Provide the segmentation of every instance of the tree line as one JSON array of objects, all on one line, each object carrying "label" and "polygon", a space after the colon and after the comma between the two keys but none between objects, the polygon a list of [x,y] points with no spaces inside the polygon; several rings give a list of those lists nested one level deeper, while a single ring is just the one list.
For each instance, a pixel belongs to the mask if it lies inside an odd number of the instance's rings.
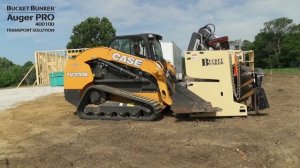
[{"label": "tree line", "polygon": [[300,24],[296,24],[292,19],[285,17],[281,17],[264,23],[264,26],[256,36],[253,42],[246,40],[243,41],[243,45],[242,50],[254,50],[255,56],[255,63],[256,67],[267,68],[279,68],[296,67],[300,68]]},{"label": "tree line", "polygon": [[[4,57],[0,57],[0,88],[6,87],[10,87],[17,86],[18,84],[21,80],[26,74],[33,65],[34,64],[30,61],[27,62],[23,65],[22,66],[15,64],[11,61]],[[35,81],[36,79],[35,72],[34,70],[29,74],[28,78],[25,79],[24,84],[29,85],[33,84]]]}]

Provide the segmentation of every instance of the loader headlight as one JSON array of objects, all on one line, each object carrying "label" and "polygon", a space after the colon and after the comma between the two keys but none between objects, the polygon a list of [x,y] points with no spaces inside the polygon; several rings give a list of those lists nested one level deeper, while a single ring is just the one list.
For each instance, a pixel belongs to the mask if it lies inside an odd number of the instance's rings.
[{"label": "loader headlight", "polygon": [[159,70],[161,70],[163,68],[162,65],[157,62],[155,62],[156,66],[158,69]]},{"label": "loader headlight", "polygon": [[163,68],[160,64],[156,62],[155,64],[157,68],[156,71],[156,73],[159,75],[163,75],[161,74],[162,72],[162,68]]}]

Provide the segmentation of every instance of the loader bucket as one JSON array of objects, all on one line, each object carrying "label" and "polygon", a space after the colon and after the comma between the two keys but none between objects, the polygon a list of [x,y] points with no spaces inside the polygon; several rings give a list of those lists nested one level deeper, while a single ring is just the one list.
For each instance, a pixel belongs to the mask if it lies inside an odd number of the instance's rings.
[{"label": "loader bucket", "polygon": [[185,113],[213,112],[215,112],[219,110],[219,108],[216,108],[212,107],[211,103],[206,101],[185,87],[179,84],[176,84],[175,87],[175,91],[173,95],[173,104],[171,105],[171,109],[173,112],[178,114]]}]

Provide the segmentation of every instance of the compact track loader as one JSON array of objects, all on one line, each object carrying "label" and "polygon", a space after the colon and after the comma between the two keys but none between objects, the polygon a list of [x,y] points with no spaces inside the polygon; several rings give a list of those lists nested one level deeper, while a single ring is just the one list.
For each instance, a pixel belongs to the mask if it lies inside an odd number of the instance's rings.
[{"label": "compact track loader", "polygon": [[[113,38],[109,44],[109,47],[102,47],[89,49],[83,52],[74,59],[68,60],[65,70],[65,97],[67,101],[77,106],[77,112],[80,118],[87,119],[116,119],[153,120],[161,115],[163,109],[167,107],[174,109],[180,108],[178,111],[185,113],[196,112],[216,112],[218,108],[213,108],[210,103],[205,101],[192,92],[177,83],[175,76],[176,71],[172,65],[166,62],[163,58],[160,44],[161,36],[154,34],[137,34],[139,35],[120,36]],[[175,101],[180,104],[184,102],[184,107],[175,103]],[[174,100],[178,97],[180,101]]]},{"label": "compact track loader", "polygon": [[[250,107],[254,108],[258,107],[257,97],[260,83],[257,78],[258,74],[252,69],[242,66],[243,63],[238,55],[238,51],[227,51],[228,47],[226,43],[226,39],[219,39],[214,37],[209,26],[205,28],[200,29],[198,33],[193,33],[189,47],[185,57],[187,75],[182,82],[179,83],[176,78],[176,71],[174,66],[164,60],[160,44],[161,36],[159,35],[150,33],[115,37],[111,40],[108,47],[101,47],[89,49],[83,52],[76,57],[68,60],[65,70],[65,74],[64,81],[65,99],[77,107],[77,113],[80,118],[85,119],[101,119],[120,120],[124,119],[141,120],[153,120],[160,116],[165,108],[170,108],[174,113],[179,114],[184,113],[193,116],[240,116],[236,113],[247,114],[247,108]],[[217,54],[205,53],[210,51],[202,51],[211,47],[215,50],[223,50]],[[245,102],[250,96],[252,100],[251,106],[239,103]],[[240,75],[242,71],[248,74],[245,79]],[[205,67],[220,67],[208,70]],[[239,89],[247,85],[247,90]],[[221,102],[229,104],[225,107]],[[221,95],[221,98],[215,95]],[[233,113],[229,110],[232,108]]]}]

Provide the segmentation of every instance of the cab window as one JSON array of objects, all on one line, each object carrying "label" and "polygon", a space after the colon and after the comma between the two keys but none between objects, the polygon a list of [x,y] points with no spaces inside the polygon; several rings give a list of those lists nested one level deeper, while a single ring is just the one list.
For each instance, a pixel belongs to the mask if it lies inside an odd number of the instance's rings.
[{"label": "cab window", "polygon": [[160,43],[156,40],[154,40],[150,42],[151,46],[150,44],[151,52],[152,54],[153,52],[153,57],[154,57],[153,59],[157,61],[162,61],[163,59],[163,55]]},{"label": "cab window", "polygon": [[146,50],[146,45],[144,41],[142,38],[121,38],[119,39],[115,39],[115,40],[111,42],[110,47],[116,50],[132,55],[137,56],[143,58],[148,58]]}]

